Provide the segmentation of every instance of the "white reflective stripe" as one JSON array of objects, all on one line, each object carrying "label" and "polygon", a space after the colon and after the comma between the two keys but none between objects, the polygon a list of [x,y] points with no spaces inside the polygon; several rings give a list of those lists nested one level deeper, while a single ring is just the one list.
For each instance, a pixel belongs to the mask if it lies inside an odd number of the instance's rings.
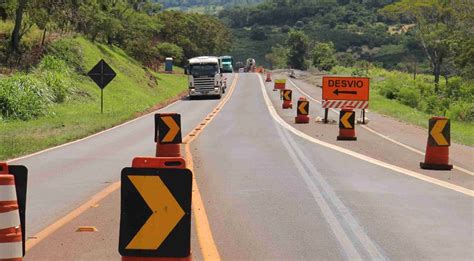
[{"label": "white reflective stripe", "polygon": [[16,190],[14,185],[0,185],[0,201],[15,201],[16,199]]},{"label": "white reflective stripe", "polygon": [[20,221],[19,214],[18,210],[14,210],[12,211],[7,212],[3,213],[0,213],[0,229],[4,229],[14,227],[20,226]]},{"label": "white reflective stripe", "polygon": [[1,243],[0,244],[0,259],[20,258],[23,256],[22,243],[20,240],[19,242]]}]

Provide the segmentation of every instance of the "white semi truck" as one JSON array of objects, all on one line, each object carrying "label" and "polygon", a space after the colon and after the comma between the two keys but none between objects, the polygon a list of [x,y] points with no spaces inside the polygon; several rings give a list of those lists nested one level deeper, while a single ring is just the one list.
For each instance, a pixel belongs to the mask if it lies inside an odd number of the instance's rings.
[{"label": "white semi truck", "polygon": [[226,85],[226,80],[221,71],[218,57],[208,56],[202,56],[189,59],[188,64],[185,71],[188,76],[189,92],[189,97],[192,98],[196,96],[205,96],[209,95],[216,96],[220,98],[225,91]]}]

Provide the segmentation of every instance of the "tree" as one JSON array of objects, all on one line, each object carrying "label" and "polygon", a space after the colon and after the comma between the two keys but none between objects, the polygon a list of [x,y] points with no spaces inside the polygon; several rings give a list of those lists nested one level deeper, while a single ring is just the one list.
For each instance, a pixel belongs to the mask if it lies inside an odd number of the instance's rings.
[{"label": "tree", "polygon": [[182,48],[175,44],[170,43],[166,42],[165,42],[158,44],[156,47],[160,56],[161,60],[163,60],[168,57],[172,57],[176,63],[181,63],[184,54]]},{"label": "tree", "polygon": [[265,59],[269,62],[272,69],[281,69],[286,67],[287,65],[287,59],[289,51],[288,48],[286,48],[280,45],[276,45],[278,46],[272,47],[271,52],[265,55]]},{"label": "tree", "polygon": [[334,44],[331,42],[324,43],[320,42],[317,42],[314,47],[312,51],[313,61],[313,65],[322,71],[322,70],[327,71],[331,70],[333,66],[337,64],[335,54]]},{"label": "tree", "polygon": [[402,16],[415,24],[416,34],[421,43],[426,56],[431,65],[435,79],[435,91],[439,92],[439,82],[442,71],[442,67],[445,60],[451,55],[452,48],[450,39],[451,31],[455,26],[456,22],[455,16],[453,12],[454,10],[450,4],[450,0],[402,0],[385,7],[380,11],[386,15],[397,15]]},{"label": "tree", "polygon": [[307,66],[305,60],[307,54],[307,50],[309,45],[309,39],[307,35],[302,31],[291,30],[288,35],[287,44],[289,50],[288,55],[288,64],[291,68],[303,70],[307,70]]},{"label": "tree", "polygon": [[12,32],[12,36],[11,40],[12,50],[17,53],[19,52],[19,46],[23,32],[22,34],[23,17],[25,10],[27,6],[28,0],[18,0],[18,5],[16,9],[15,16],[15,21],[14,28]]}]

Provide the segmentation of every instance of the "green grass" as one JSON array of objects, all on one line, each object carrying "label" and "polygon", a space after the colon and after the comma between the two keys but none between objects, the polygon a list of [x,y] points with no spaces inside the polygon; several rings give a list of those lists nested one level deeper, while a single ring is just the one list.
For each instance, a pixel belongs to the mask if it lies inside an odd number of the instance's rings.
[{"label": "green grass", "polygon": [[[388,99],[373,91],[370,96],[370,109],[375,112],[405,121],[427,129],[428,127],[428,119],[435,115],[426,114],[408,106],[401,104],[397,101]],[[453,141],[470,146],[474,146],[474,124],[469,122],[455,121],[451,121],[451,137]]]},{"label": "green grass", "polygon": [[94,44],[83,38],[75,38],[81,47],[83,52],[85,68],[91,68],[103,57],[117,73],[117,77],[104,89],[104,114],[100,114],[100,89],[85,75],[73,75],[76,86],[72,86],[78,92],[65,103],[53,105],[50,115],[27,121],[14,120],[10,121],[0,121],[0,160],[6,160],[84,137],[93,133],[112,127],[135,117],[154,106],[176,97],[187,89],[187,80],[185,76],[180,74],[158,74],[144,69],[142,65],[125,54],[121,49],[98,44]]}]

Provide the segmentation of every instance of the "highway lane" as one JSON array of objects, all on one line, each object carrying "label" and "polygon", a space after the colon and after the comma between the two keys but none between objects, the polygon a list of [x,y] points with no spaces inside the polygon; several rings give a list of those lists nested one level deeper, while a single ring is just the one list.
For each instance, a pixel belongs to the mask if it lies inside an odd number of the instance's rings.
[{"label": "highway lane", "polygon": [[[393,139],[418,151],[424,153],[426,148],[427,130],[411,124],[405,123],[395,119],[381,115],[371,111],[370,106],[365,116],[369,118],[369,123],[365,126],[361,126],[358,130],[363,130],[363,127],[367,127]],[[450,160],[455,167],[455,170],[460,167],[474,173],[474,165],[470,163],[470,162],[474,156],[474,148],[469,146],[458,144],[452,141],[450,149]],[[308,95],[312,98],[321,101],[322,89],[308,83],[303,80],[294,79],[290,79],[287,86],[295,91],[297,95],[304,96]],[[322,117],[324,114],[321,104],[317,103],[310,99],[310,101],[316,109],[312,115]],[[329,117],[336,120],[338,119],[338,112],[333,110],[329,110]],[[356,109],[357,118],[361,118],[361,111]],[[302,90],[304,94],[300,93],[298,89]],[[371,136],[375,133],[367,133]],[[424,158],[422,154],[420,158]],[[322,81],[321,79],[320,86]]]},{"label": "highway lane", "polygon": [[[149,156],[154,155],[153,139],[154,125],[153,114],[149,114],[130,123],[84,140],[28,157],[10,161],[9,164],[17,164],[26,165],[29,170],[27,205],[27,235],[32,236],[76,208],[97,193],[112,183],[120,180],[121,169],[130,165],[134,156]],[[190,132],[216,105],[219,101],[218,99],[198,100],[191,100],[182,99],[159,111],[164,112],[174,112],[182,114],[182,126],[183,136]],[[229,75],[228,85],[232,84],[233,76]]]},{"label": "highway lane", "polygon": [[[474,177],[467,173],[460,171],[456,168],[451,171],[446,171],[424,170],[419,167],[419,163],[424,161],[424,156],[414,152],[379,136],[370,131],[364,126],[357,124],[355,127],[358,140],[354,142],[342,141],[335,140],[338,133],[338,124],[339,114],[331,109],[328,118],[334,122],[327,124],[313,121],[316,117],[324,115],[324,111],[319,104],[310,99],[310,116],[311,120],[309,124],[294,124],[294,118],[296,114],[297,98],[304,96],[310,92],[317,92],[319,88],[315,90],[306,85],[297,85],[305,89],[304,93],[288,82],[286,87],[293,90],[293,95],[294,109],[281,109],[281,101],[277,93],[272,91],[273,83],[266,83],[266,90],[277,112],[287,123],[310,136],[329,143],[366,155],[384,162],[417,172],[432,178],[444,181],[472,190],[474,187]],[[420,133],[420,129],[408,126],[380,116],[373,118],[376,114],[371,112],[369,118],[375,119],[368,124],[369,127],[382,125],[383,123],[401,133],[406,132],[406,136],[405,140],[423,140],[426,144],[426,130]],[[467,168],[471,160],[474,156],[472,148],[461,149],[465,146],[458,145],[450,148],[450,152],[451,156],[450,161]],[[360,116],[360,111],[356,111],[357,118]],[[392,131],[385,135],[392,135]],[[401,134],[397,134],[397,136],[404,136]],[[459,152],[467,152],[464,154]]]},{"label": "highway lane", "polygon": [[[240,74],[237,88],[230,100],[191,145],[194,162],[194,172],[208,216],[217,249],[224,260],[253,260],[378,259],[434,259],[447,260],[472,259],[472,197],[381,167],[309,141],[296,135],[281,125],[267,107],[257,75],[253,74]],[[51,256],[50,249],[57,249],[53,256],[87,260],[91,257],[105,257],[101,260],[116,260],[116,244],[110,244],[110,236],[116,236],[118,224],[118,194],[114,193],[95,208],[91,209],[33,249],[31,259]],[[99,232],[94,234],[70,233],[79,225],[96,225],[100,228]],[[195,222],[193,222],[193,259],[200,260],[200,246],[196,244]],[[145,148],[150,148],[150,142],[145,140]]]},{"label": "highway lane", "polygon": [[234,96],[205,131],[192,145],[195,162],[195,173],[208,213],[210,223],[218,249],[223,259],[235,260],[286,259],[442,259],[472,259],[472,224],[473,212],[472,197],[369,163],[298,137],[276,122],[270,114],[263,99],[257,76],[253,73],[241,76]]}]

